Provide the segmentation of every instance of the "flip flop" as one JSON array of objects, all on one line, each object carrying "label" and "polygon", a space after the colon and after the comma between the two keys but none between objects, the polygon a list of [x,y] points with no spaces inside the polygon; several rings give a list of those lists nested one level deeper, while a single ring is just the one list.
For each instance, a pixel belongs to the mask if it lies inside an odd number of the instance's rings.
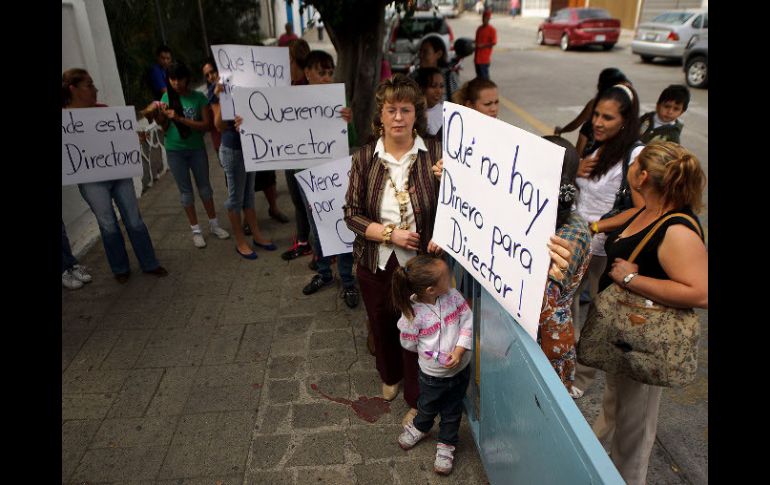
[{"label": "flip flop", "polygon": [[257,247],[264,249],[268,251],[273,251],[277,249],[277,246],[273,243],[272,242],[268,244],[261,244],[254,240],[252,240],[254,246]]},{"label": "flip flop", "polygon": [[241,257],[245,259],[254,260],[258,258],[258,257],[257,253],[253,251],[249,254],[244,254],[239,251],[237,247],[236,246],[236,251]]}]

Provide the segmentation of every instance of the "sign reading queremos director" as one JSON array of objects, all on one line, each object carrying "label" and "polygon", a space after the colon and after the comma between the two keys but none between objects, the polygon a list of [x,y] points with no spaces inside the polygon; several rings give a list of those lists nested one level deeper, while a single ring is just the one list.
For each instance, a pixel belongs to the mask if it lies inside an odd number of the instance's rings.
[{"label": "sign reading queremos director", "polygon": [[210,47],[225,91],[219,95],[222,120],[233,120],[236,113],[234,103],[232,99],[232,90],[235,86],[248,87],[266,87],[291,86],[289,51],[287,47],[278,47],[235,45],[214,45]]},{"label": "sign reading queremos director", "polygon": [[270,88],[252,88],[234,87],[233,94],[237,113],[244,119],[239,129],[246,171],[254,171],[296,168],[307,168],[349,155],[347,124],[341,117],[341,111],[345,106],[344,83]]},{"label": "sign reading queremos director", "polygon": [[443,122],[443,168],[433,240],[458,261],[514,318],[535,340],[550,261],[547,242],[554,233],[561,171],[564,148],[509,124],[456,104],[445,102]]},{"label": "sign reading queremos director", "polygon": [[131,106],[124,107],[105,107],[70,109],[62,109],[62,185],[66,185],[126,178],[143,175],[139,138],[136,129],[135,109]]}]

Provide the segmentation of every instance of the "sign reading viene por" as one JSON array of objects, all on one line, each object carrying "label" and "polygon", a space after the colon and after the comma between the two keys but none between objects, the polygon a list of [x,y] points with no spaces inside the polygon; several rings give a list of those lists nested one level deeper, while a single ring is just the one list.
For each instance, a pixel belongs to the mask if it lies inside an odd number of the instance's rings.
[{"label": "sign reading viene por", "polygon": [[535,340],[550,261],[547,243],[555,228],[558,193],[564,149],[544,139],[501,121],[456,104],[445,102],[443,128],[443,170],[433,240],[459,262],[527,331]]},{"label": "sign reading viene por", "polygon": [[123,107],[106,107],[71,109],[62,109],[62,185],[70,185],[91,182],[120,179],[142,175],[140,144],[136,128],[135,109],[131,106]]},{"label": "sign reading viene por", "polygon": [[312,211],[312,215],[318,234],[323,256],[329,256],[351,252],[355,235],[347,226],[344,220],[344,213],[343,208],[349,184],[349,176],[352,158],[348,156],[343,158],[322,164],[297,173],[295,177],[304,194],[308,205]]},{"label": "sign reading viene por", "polygon": [[214,45],[210,47],[225,91],[219,95],[223,120],[233,120],[235,115],[235,107],[232,98],[232,90],[235,86],[248,87],[266,87],[291,86],[289,52],[287,47],[274,47],[235,45]]},{"label": "sign reading viene por", "polygon": [[344,84],[323,84],[287,87],[259,88],[235,87],[233,93],[237,113],[244,119],[239,128],[246,171],[254,171],[296,168],[306,168],[349,155],[347,124],[341,117],[341,110],[345,107]]}]

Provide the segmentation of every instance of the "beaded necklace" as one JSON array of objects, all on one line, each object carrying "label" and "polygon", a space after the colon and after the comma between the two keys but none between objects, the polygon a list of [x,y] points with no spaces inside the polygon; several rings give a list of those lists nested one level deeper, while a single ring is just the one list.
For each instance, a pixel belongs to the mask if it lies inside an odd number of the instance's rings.
[{"label": "beaded necklace", "polygon": [[406,214],[410,200],[409,191],[409,174],[414,163],[417,157],[416,155],[410,155],[411,160],[406,170],[406,175],[402,189],[403,190],[398,190],[386,161],[380,157],[380,160],[388,176],[388,181],[394,190],[396,200],[399,205],[400,217],[401,221],[397,228],[407,230],[409,229],[409,224],[406,220]]}]

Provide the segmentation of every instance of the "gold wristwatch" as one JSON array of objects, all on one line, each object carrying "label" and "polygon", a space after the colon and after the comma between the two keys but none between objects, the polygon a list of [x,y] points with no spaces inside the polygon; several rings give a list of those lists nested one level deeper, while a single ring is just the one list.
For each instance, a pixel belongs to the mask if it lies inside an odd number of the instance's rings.
[{"label": "gold wristwatch", "polygon": [[395,228],[395,224],[390,224],[385,227],[385,228],[382,234],[383,239],[382,243],[388,246],[392,244],[391,239],[392,233]]}]

